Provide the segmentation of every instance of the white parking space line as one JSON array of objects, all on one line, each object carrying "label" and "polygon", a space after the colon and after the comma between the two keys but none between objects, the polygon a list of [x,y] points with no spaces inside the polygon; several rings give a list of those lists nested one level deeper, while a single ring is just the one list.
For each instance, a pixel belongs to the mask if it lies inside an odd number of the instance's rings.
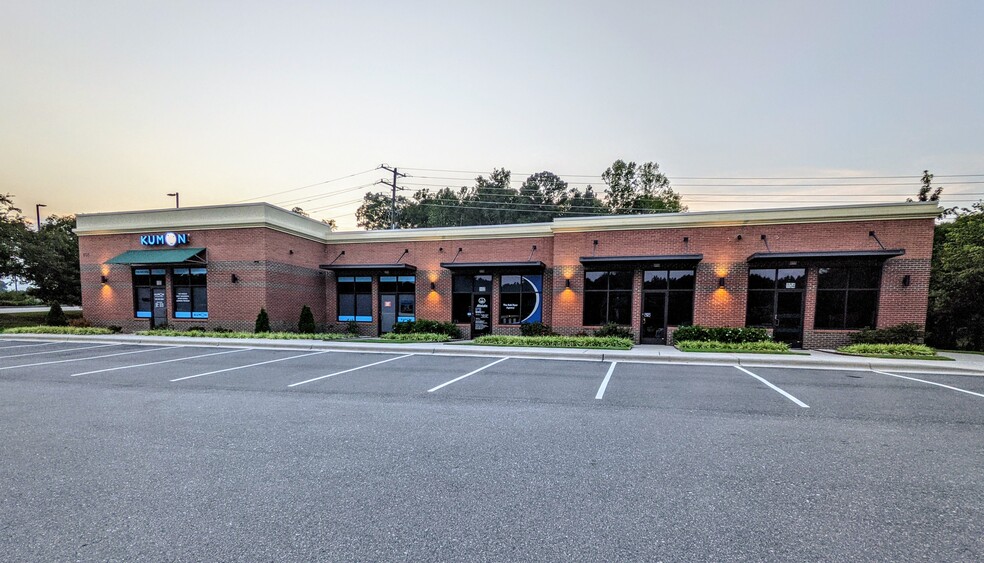
[{"label": "white parking space line", "polygon": [[477,369],[464,375],[458,377],[428,390],[428,394],[434,392],[444,387],[466,378],[484,370],[506,360],[511,359],[511,357],[505,357]]},{"label": "white parking space line", "polygon": [[951,386],[926,380],[891,373],[877,370],[870,370],[875,373],[908,380],[929,384],[975,396],[984,398],[984,394],[979,393]]},{"label": "white parking space line", "polygon": [[175,348],[179,348],[179,346],[168,346],[170,347],[157,348],[145,350],[140,350],[103,355],[91,357],[77,358],[68,359],[13,366],[8,366],[0,367],[0,370],[39,366],[70,362],[75,362],[91,360],[126,355],[174,349]]},{"label": "white parking space line", "polygon": [[102,369],[72,374],[71,377],[100,373],[119,370],[151,366],[168,363],[189,360],[206,357],[241,352],[255,349],[252,348],[237,349],[185,357],[132,365],[128,365]]},{"label": "white parking space line", "polygon": [[782,389],[756,374],[740,366],[733,366],[737,369],[755,378],[801,407],[806,408],[810,407],[789,393]]},{"label": "white parking space line", "polygon": [[71,348],[56,350],[48,350],[44,351],[20,354],[0,356],[0,359],[4,359],[22,357],[46,354],[69,352],[113,346],[118,346],[122,344],[112,343],[114,344],[109,344],[90,346],[86,346],[75,348]]},{"label": "white parking space line", "polygon": [[413,353],[401,356],[392,358],[345,370],[317,377],[288,385],[289,388],[335,376],[355,371],[408,357],[415,355]]},{"label": "white parking space line", "polygon": [[297,355],[284,358],[280,358],[252,364],[212,371],[174,379],[170,380],[170,382],[176,382],[215,374],[227,372],[280,362],[315,355],[324,354],[329,352],[327,349],[326,351],[322,351]]},{"label": "white parking space line", "polygon": [[618,362],[612,362],[610,367],[605,376],[599,388],[595,397],[596,400],[602,400],[612,375]]},{"label": "white parking space line", "polygon": [[[45,346],[55,344],[58,342],[43,342],[45,343],[33,344],[19,344],[8,346],[4,346],[0,347],[0,350],[31,347]],[[3,342],[18,342],[16,341],[6,340]]]}]

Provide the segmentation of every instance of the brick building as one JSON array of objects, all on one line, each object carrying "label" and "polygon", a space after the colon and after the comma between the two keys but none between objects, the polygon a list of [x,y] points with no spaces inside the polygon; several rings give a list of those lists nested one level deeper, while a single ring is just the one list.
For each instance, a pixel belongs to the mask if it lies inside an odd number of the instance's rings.
[{"label": "brick building", "polygon": [[519,333],[521,323],[542,322],[558,333],[578,334],[612,322],[630,327],[642,343],[664,343],[678,325],[761,326],[771,329],[776,339],[811,348],[840,345],[858,328],[925,322],[934,222],[940,211],[935,203],[909,203],[716,212],[564,218],[547,223],[332,233],[325,225],[265,203],[78,215],[84,314],[96,326],[119,326],[130,332],[158,324],[250,330],[261,307],[268,311],[274,331],[295,329],[302,305],[311,306],[317,323],[327,330],[343,330],[351,325],[367,336],[389,331],[396,321],[418,319],[455,321],[466,334]]}]

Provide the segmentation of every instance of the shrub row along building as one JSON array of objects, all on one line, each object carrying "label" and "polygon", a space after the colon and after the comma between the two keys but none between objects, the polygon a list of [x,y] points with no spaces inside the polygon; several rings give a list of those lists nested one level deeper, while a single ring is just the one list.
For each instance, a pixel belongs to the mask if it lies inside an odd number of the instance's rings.
[{"label": "shrub row along building", "polygon": [[84,312],[92,324],[134,330],[162,325],[250,330],[261,307],[267,309],[273,330],[295,330],[302,306],[309,305],[325,330],[355,328],[365,336],[389,332],[396,322],[418,319],[453,321],[468,335],[519,333],[521,323],[542,322],[561,334],[587,333],[610,322],[630,327],[641,343],[666,343],[677,326],[692,324],[715,326],[760,326],[772,330],[775,339],[811,349],[842,344],[859,328],[925,322],[936,204],[931,202],[735,211],[563,218],[544,223],[332,233],[326,225],[265,203],[78,215]]}]

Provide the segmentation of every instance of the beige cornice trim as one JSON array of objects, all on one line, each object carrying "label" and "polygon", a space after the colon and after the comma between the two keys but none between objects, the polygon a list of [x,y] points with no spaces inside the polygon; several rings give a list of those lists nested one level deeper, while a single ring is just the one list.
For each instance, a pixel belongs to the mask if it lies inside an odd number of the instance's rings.
[{"label": "beige cornice trim", "polygon": [[326,242],[330,228],[319,221],[304,217],[267,203],[240,204],[142,211],[83,214],[78,215],[75,232],[80,236],[119,234],[131,234],[167,231],[190,231],[250,228],[267,228],[318,242]]},{"label": "beige cornice trim", "polygon": [[328,242],[332,244],[354,244],[363,243],[433,241],[518,238],[552,237],[551,223],[531,223],[488,226],[451,227],[441,228],[402,229],[378,231],[356,231],[334,232],[329,235]]},{"label": "beige cornice trim", "polygon": [[943,210],[934,202],[898,203],[753,210],[697,212],[639,215],[626,215],[582,218],[557,218],[552,225],[554,232],[573,232],[673,228],[734,226],[780,224],[913,219],[935,219]]}]

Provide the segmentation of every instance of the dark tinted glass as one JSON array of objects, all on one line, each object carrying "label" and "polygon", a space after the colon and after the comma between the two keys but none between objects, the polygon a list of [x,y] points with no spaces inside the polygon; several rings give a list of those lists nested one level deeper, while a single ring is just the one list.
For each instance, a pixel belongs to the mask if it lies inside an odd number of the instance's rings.
[{"label": "dark tinted glass", "polygon": [[399,313],[402,315],[413,315],[415,308],[415,296],[412,294],[401,294],[399,297]]},{"label": "dark tinted glass", "polygon": [[585,290],[604,290],[608,289],[608,272],[585,272]]},{"label": "dark tinted glass", "polygon": [[631,290],[634,271],[616,271],[609,273],[609,289],[615,290],[618,289]]},{"label": "dark tinted glass", "polygon": [[192,310],[195,312],[207,312],[207,287],[197,286],[192,289],[193,300],[192,305]]},{"label": "dark tinted glass", "polygon": [[773,269],[753,269],[749,271],[749,289],[774,289],[775,285],[775,279],[776,271]]},{"label": "dark tinted glass", "polygon": [[348,294],[340,294],[338,300],[338,314],[339,320],[354,320],[355,312],[355,297],[350,293]]},{"label": "dark tinted glass", "polygon": [[492,293],[492,275],[476,275],[474,278],[474,286],[473,291],[476,293]]},{"label": "dark tinted glass", "polygon": [[587,326],[598,326],[606,323],[607,315],[607,292],[589,292],[584,294],[584,307],[583,324]]},{"label": "dark tinted glass", "polygon": [[391,294],[397,292],[397,276],[381,276],[379,279],[379,293]]},{"label": "dark tinted glass", "polygon": [[517,293],[522,291],[522,276],[516,275],[503,275],[500,279],[500,287],[502,293]]},{"label": "dark tinted glass", "polygon": [[530,315],[535,313],[536,307],[540,296],[536,293],[531,291],[529,292],[524,292],[521,296],[521,322],[538,322],[542,319],[542,314],[533,316],[531,319]]},{"label": "dark tinted glass", "polygon": [[843,328],[844,324],[845,310],[845,300],[846,292],[842,291],[821,291],[817,292],[816,306],[814,327],[818,329],[836,329]]},{"label": "dark tinted glass", "polygon": [[337,281],[337,291],[339,295],[346,294],[354,294],[354,278],[350,277],[339,277]]},{"label": "dark tinted glass", "polygon": [[632,293],[627,291],[622,291],[614,292],[609,292],[608,322],[623,325],[631,325],[632,321],[631,316],[631,305]]},{"label": "dark tinted glass", "polygon": [[668,285],[667,276],[667,271],[660,270],[658,271],[645,271],[643,279],[643,289],[648,290],[660,290],[667,289]]},{"label": "dark tinted glass", "polygon": [[667,325],[674,326],[688,325],[692,324],[693,314],[693,293],[682,291],[680,292],[671,292],[668,294]]},{"label": "dark tinted glass", "polygon": [[151,286],[150,273],[149,269],[137,269],[133,271],[133,286]]},{"label": "dark tinted glass", "polygon": [[746,326],[772,326],[774,322],[774,299],[775,293],[771,291],[748,291],[748,302],[746,322]]},{"label": "dark tinted glass", "polygon": [[880,268],[866,267],[862,268],[851,269],[850,274],[850,288],[878,289],[880,285]]},{"label": "dark tinted glass", "polygon": [[853,329],[858,329],[866,327],[874,328],[878,302],[878,292],[871,290],[864,290],[862,291],[852,291],[848,292],[847,305],[847,312],[844,328]]},{"label": "dark tinted glass", "polygon": [[372,277],[355,277],[355,292],[360,293],[371,294],[372,290]]},{"label": "dark tinted glass", "polygon": [[473,286],[473,276],[458,274],[453,276],[453,281],[452,279],[453,286],[452,291],[455,293],[471,293]]},{"label": "dark tinted glass", "polygon": [[471,293],[456,293],[452,295],[452,321],[458,323],[469,323],[471,320],[470,314],[472,297]]},{"label": "dark tinted glass", "polygon": [[140,287],[136,289],[135,310],[147,312],[151,311],[152,307],[152,290],[148,287]]},{"label": "dark tinted glass", "polygon": [[371,320],[372,312],[372,298],[371,294],[364,294],[360,293],[355,296],[356,300],[356,312],[357,320]]},{"label": "dark tinted glass", "polygon": [[400,276],[398,279],[397,291],[401,293],[415,293],[415,276]]},{"label": "dark tinted glass", "polygon": [[695,272],[692,270],[676,270],[669,272],[669,285],[670,289],[693,289],[695,282]]},{"label": "dark tinted glass", "polygon": [[518,293],[503,293],[500,297],[500,324],[519,324],[521,318],[521,295]]},{"label": "dark tinted glass", "polygon": [[847,269],[843,268],[818,268],[818,289],[828,289],[847,288],[848,274]]},{"label": "dark tinted glass", "polygon": [[791,269],[779,269],[777,277],[777,287],[780,289],[798,289],[805,288],[806,282],[806,273],[805,269],[797,268]]}]

